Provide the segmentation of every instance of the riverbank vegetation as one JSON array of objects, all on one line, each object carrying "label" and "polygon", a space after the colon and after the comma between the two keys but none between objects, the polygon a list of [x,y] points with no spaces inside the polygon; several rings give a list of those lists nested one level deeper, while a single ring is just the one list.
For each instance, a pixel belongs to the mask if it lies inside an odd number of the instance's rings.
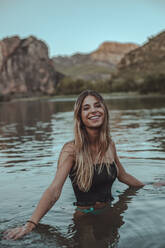
[{"label": "riverbank vegetation", "polygon": [[63,95],[78,94],[84,90],[86,89],[90,89],[95,90],[99,92],[105,93],[109,93],[110,91],[110,82],[108,81],[101,81],[101,80],[97,82],[87,81],[82,80],[84,79],[77,79],[75,80],[70,77],[64,77],[59,83],[56,88],[56,94],[59,95]]},{"label": "riverbank vegetation", "polygon": [[95,90],[102,93],[126,92],[136,92],[140,94],[144,94],[155,93],[165,94],[165,74],[161,73],[162,74],[150,74],[146,75],[143,77],[131,77],[131,75],[126,75],[128,76],[123,78],[119,77],[113,77],[113,79],[101,81],[94,81],[96,82],[89,81],[85,81],[81,79],[79,79],[75,80],[70,77],[66,77],[61,80],[58,84],[56,88],[56,94],[59,95],[78,94],[84,90],[86,89],[90,89]]}]

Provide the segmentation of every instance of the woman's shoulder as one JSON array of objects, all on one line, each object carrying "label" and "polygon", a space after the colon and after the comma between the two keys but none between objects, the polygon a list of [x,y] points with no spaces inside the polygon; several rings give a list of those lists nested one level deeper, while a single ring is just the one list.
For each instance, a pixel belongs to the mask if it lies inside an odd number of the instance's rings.
[{"label": "woman's shoulder", "polygon": [[109,143],[108,148],[104,156],[104,160],[107,162],[105,163],[112,164],[115,160],[116,155],[115,142],[111,139]]},{"label": "woman's shoulder", "polygon": [[67,149],[65,148],[71,149],[75,149],[75,144],[74,140],[70,141],[69,141],[64,144],[63,147],[63,148]]},{"label": "woman's shoulder", "polygon": [[62,148],[59,156],[58,163],[58,167],[64,166],[66,163],[67,165],[70,164],[72,166],[74,163],[75,159],[75,155],[74,142],[70,141],[70,142],[65,143]]},{"label": "woman's shoulder", "polygon": [[110,139],[110,141],[109,146],[113,148],[115,148],[115,141],[112,139]]},{"label": "woman's shoulder", "polygon": [[74,140],[70,141],[69,141],[64,144],[62,150],[63,153],[67,153],[74,156],[75,154],[75,144]]},{"label": "woman's shoulder", "polygon": [[114,156],[116,152],[116,148],[115,143],[113,139],[111,139],[109,145],[109,149],[113,154]]}]

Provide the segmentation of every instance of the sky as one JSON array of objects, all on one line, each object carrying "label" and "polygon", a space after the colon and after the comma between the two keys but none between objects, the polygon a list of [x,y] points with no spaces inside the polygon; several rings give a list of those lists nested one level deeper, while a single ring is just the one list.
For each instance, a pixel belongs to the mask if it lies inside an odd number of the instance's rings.
[{"label": "sky", "polygon": [[146,43],[149,37],[154,36],[165,30],[165,0],[0,0],[0,39],[17,35],[21,38],[26,38],[31,35],[44,41],[48,46],[50,56],[65,55],[72,55],[77,52],[84,53],[88,53],[96,50],[104,41],[129,42],[136,43],[140,45]]}]

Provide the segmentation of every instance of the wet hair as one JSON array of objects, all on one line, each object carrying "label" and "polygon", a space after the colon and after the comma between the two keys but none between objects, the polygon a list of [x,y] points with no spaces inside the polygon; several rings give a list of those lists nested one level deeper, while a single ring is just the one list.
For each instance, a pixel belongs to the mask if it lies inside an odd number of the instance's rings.
[{"label": "wet hair", "polygon": [[[105,160],[105,154],[108,148],[111,141],[109,126],[109,114],[107,106],[103,98],[98,92],[91,90],[84,90],[78,97],[75,103],[74,108],[74,128],[76,160],[75,164],[76,172],[76,180],[78,185],[80,189],[84,191],[88,191],[91,185],[94,171],[94,168],[92,158],[89,141],[88,135],[85,127],[82,121],[81,116],[82,106],[84,99],[88,96],[92,96],[96,98],[101,104],[104,110],[105,115],[103,123],[100,128],[100,133],[98,142],[99,146],[99,150],[97,158],[97,163],[103,164],[103,163],[108,165],[108,161]],[[100,171],[102,167],[103,166],[100,166]]]}]

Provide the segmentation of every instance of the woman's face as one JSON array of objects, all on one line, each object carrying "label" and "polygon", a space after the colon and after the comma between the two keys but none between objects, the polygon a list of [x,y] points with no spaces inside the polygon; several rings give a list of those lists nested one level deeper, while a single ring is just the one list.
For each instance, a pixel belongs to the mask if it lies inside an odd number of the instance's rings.
[{"label": "woman's face", "polygon": [[83,101],[81,111],[81,117],[82,121],[86,128],[98,128],[103,124],[105,115],[104,107],[103,104],[95,97],[90,95],[86,97],[85,98]]}]

